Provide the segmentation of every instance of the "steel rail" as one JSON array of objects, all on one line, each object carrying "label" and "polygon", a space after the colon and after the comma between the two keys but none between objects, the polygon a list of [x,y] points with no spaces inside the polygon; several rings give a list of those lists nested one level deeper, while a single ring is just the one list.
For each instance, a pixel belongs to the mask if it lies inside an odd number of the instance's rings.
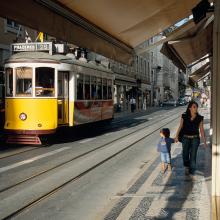
[{"label": "steel rail", "polygon": [[[17,216],[25,211],[30,208],[39,203],[47,198],[48,198],[57,192],[62,189],[67,185],[74,182],[84,176],[88,173],[100,166],[106,162],[110,160],[121,153],[130,148],[147,137],[149,136],[163,127],[171,123],[180,117],[178,113],[178,117],[176,117],[173,119],[165,123],[158,128],[155,129],[146,135],[140,138],[131,144],[129,145],[117,152],[108,157],[84,171],[78,175],[74,177],[57,187],[48,192],[31,202],[17,210],[13,212],[9,215],[3,218],[3,220],[7,220],[12,218],[13,217]],[[135,132],[131,132],[133,133],[137,132],[136,130]],[[97,148],[100,149],[101,147]],[[170,115],[169,119],[171,117]],[[161,120],[162,119],[158,120],[161,121]]]}]

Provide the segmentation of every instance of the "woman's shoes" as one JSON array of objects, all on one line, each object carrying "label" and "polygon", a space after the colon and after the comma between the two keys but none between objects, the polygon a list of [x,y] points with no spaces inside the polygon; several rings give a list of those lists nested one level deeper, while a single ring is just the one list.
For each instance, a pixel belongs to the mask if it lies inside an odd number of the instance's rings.
[{"label": "woman's shoes", "polygon": [[190,174],[190,177],[192,181],[196,181],[196,176],[194,174]]},{"label": "woman's shoes", "polygon": [[185,175],[189,175],[189,167],[185,167]]}]

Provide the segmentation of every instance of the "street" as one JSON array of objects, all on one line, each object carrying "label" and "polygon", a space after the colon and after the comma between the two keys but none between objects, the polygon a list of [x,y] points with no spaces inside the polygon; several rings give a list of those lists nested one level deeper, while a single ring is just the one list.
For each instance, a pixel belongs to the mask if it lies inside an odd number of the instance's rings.
[{"label": "street", "polygon": [[[146,114],[135,114],[130,116],[117,118],[109,125],[106,125],[100,129],[95,129],[95,125],[91,125],[93,130],[79,139],[81,140],[71,141],[64,139],[63,143],[52,144],[46,147],[19,148],[1,151],[0,159],[0,210],[0,219],[15,219],[83,219],[87,220],[98,219],[116,219],[115,217],[105,218],[110,209],[113,201],[127,190],[142,172],[151,166],[151,172],[147,171],[147,177],[149,177],[152,171],[152,162],[155,169],[159,164],[158,153],[156,150],[156,146],[159,139],[159,130],[163,127],[170,127],[172,137],[177,128],[180,118],[181,113],[186,109],[182,107],[170,109],[157,109],[157,111]],[[179,151],[179,144],[175,144]],[[70,135],[69,131],[66,136]]]}]

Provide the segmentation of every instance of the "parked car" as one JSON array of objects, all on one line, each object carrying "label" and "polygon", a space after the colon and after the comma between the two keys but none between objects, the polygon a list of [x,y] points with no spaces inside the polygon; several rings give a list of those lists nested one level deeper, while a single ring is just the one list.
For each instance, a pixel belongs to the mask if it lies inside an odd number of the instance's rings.
[{"label": "parked car", "polygon": [[168,99],[170,100],[167,100],[161,103],[161,107],[164,106],[172,106],[176,107],[177,105],[177,101],[173,99]]},{"label": "parked car", "polygon": [[182,106],[186,105],[187,103],[187,102],[185,98],[178,98],[177,103],[177,105]]}]

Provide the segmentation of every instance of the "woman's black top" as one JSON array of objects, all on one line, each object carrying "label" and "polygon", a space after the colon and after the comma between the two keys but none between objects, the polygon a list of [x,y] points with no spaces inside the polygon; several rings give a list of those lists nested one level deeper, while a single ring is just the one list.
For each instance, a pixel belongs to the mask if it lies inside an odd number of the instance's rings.
[{"label": "woman's black top", "polygon": [[183,114],[182,115],[183,121],[182,134],[185,135],[198,135],[199,137],[199,126],[204,117],[199,114],[197,114],[197,116],[192,120],[191,121],[191,117],[185,113]]}]

